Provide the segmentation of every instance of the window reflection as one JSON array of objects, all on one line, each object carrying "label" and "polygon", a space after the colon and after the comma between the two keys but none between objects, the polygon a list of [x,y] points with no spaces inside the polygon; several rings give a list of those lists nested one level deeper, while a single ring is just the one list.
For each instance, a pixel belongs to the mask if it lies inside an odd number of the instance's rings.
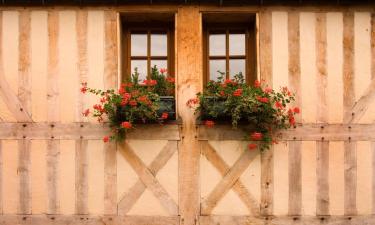
[{"label": "window reflection", "polygon": [[134,56],[147,56],[147,34],[131,34],[131,55]]},{"label": "window reflection", "polygon": [[245,34],[229,34],[229,54],[232,55],[245,55]]},{"label": "window reflection", "polygon": [[167,56],[167,35],[165,34],[151,34],[151,56]]},{"label": "window reflection", "polygon": [[211,34],[209,37],[209,55],[212,56],[216,56],[221,55],[221,56],[225,55],[226,44],[225,39],[225,34]]}]

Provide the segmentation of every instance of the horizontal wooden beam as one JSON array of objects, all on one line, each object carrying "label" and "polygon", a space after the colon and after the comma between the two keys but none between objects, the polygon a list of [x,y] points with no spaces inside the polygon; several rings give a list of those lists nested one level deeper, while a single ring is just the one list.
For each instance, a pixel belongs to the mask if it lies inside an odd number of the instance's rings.
[{"label": "horizontal wooden beam", "polygon": [[[278,133],[274,136],[280,141],[301,141],[299,140],[308,141],[319,141],[323,140],[328,141],[344,141],[348,140],[357,141],[366,141],[375,140],[375,125],[371,124],[301,124],[296,127]],[[234,129],[229,125],[217,125],[212,128],[208,128],[202,125],[199,125],[198,140],[244,140],[244,136],[246,131],[250,132],[250,128],[245,127]]]},{"label": "horizontal wooden beam", "polygon": [[324,216],[326,217],[318,216],[301,216],[303,217],[295,216],[265,217],[258,217],[236,216],[200,216],[200,225],[214,225],[218,224],[223,225],[246,225],[250,224],[255,225],[308,225],[306,224],[313,225],[321,224],[328,225],[359,224],[375,224],[375,216],[357,216],[353,217],[343,216]]},{"label": "horizontal wooden beam", "polygon": [[[77,122],[67,123],[39,122],[37,123],[0,123],[0,139],[53,139],[72,139],[70,140],[84,139],[95,140],[104,138],[103,136],[111,134],[110,128],[106,124],[88,123],[75,123]],[[156,124],[142,125],[144,124],[135,126],[135,129],[127,134],[128,139],[162,140],[180,140],[179,130],[178,125],[162,125]]]},{"label": "horizontal wooden beam", "polygon": [[79,224],[102,225],[114,225],[118,224],[125,225],[166,225],[164,224],[173,225],[179,225],[179,216],[114,216],[84,216],[62,215],[53,215],[49,216],[43,215],[0,215],[0,224],[5,225],[21,225],[25,224],[30,225],[37,225],[41,224],[46,225],[62,225]]}]

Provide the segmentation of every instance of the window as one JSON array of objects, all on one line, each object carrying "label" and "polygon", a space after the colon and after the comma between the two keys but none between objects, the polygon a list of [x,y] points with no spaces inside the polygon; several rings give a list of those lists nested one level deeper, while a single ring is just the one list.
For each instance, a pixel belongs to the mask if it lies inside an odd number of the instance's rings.
[{"label": "window", "polygon": [[[216,80],[220,75],[217,71],[224,72],[226,79],[231,79],[235,74],[242,73],[247,83],[252,83],[256,78],[256,56],[255,33],[255,25],[254,20],[246,23],[242,22],[231,22],[227,23],[224,21],[217,23],[205,22],[204,39],[204,60],[205,82],[212,80]],[[221,18],[225,18],[224,14]]]},{"label": "window", "polygon": [[168,69],[168,73],[170,76],[174,76],[174,39],[173,24],[165,21],[149,21],[145,22],[123,22],[123,51],[124,55],[123,60],[123,79],[128,78],[134,71],[137,68],[139,75],[140,82],[150,76],[151,68],[155,66],[159,69],[164,68]]}]

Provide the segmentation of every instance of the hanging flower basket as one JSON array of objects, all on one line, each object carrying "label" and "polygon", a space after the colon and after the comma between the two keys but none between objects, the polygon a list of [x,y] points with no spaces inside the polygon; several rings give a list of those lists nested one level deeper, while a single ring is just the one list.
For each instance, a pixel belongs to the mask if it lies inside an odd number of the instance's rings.
[{"label": "hanging flower basket", "polygon": [[213,127],[215,123],[229,121],[235,129],[239,125],[244,125],[251,128],[250,134],[244,139],[252,142],[248,146],[249,150],[258,148],[262,151],[269,148],[272,144],[277,142],[277,137],[275,137],[275,131],[282,129],[287,129],[295,125],[295,115],[301,111],[298,107],[289,107],[295,100],[294,94],[289,91],[287,87],[283,87],[279,92],[262,84],[257,80],[252,87],[248,85],[244,82],[242,73],[235,75],[233,79],[224,79],[224,75],[222,72],[217,81],[209,81],[205,87],[203,93],[198,93],[196,98],[188,100],[187,104],[189,107],[194,108],[199,120],[209,127]]},{"label": "hanging flower basket", "polygon": [[150,78],[140,82],[138,73],[136,69],[133,75],[125,82],[121,84],[119,90],[116,91],[112,89],[108,90],[104,90],[89,88],[86,82],[82,84],[81,90],[82,94],[87,92],[101,97],[99,101],[92,109],[86,109],[83,113],[84,116],[92,116],[97,118],[98,122],[108,121],[113,133],[109,136],[104,136],[103,141],[115,140],[119,141],[124,139],[127,132],[132,129],[138,124],[145,123],[162,123],[167,120],[175,120],[175,106],[174,91],[175,89],[174,78],[168,76],[165,69],[158,70],[155,66],[152,70]]}]

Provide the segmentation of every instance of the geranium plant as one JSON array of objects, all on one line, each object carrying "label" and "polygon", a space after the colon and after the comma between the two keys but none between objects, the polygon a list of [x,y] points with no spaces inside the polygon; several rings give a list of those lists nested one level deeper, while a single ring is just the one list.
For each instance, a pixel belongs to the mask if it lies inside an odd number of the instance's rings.
[{"label": "geranium plant", "polygon": [[86,82],[82,84],[81,90],[82,94],[87,92],[96,95],[100,97],[99,102],[93,106],[91,110],[87,108],[83,113],[84,117],[91,115],[100,122],[108,120],[109,125],[113,132],[113,134],[109,136],[105,136],[102,141],[107,142],[110,140],[122,140],[125,136],[126,132],[130,130],[139,123],[153,123],[157,122],[161,123],[169,118],[169,112],[163,110],[160,106],[160,96],[166,93],[174,95],[174,80],[166,74],[166,69],[157,70],[154,66],[151,78],[147,79],[142,82],[139,81],[139,75],[136,69],[133,75],[125,82],[121,84],[118,90],[108,89],[110,90],[104,90],[89,88]]},{"label": "geranium plant", "polygon": [[216,121],[231,121],[232,126],[236,128],[239,124],[244,125],[250,125],[251,131],[250,135],[246,135],[246,140],[251,141],[247,148],[254,149],[258,148],[262,151],[269,148],[277,139],[274,134],[277,130],[290,128],[295,125],[295,115],[301,110],[297,107],[288,107],[295,99],[294,94],[289,91],[287,87],[283,87],[280,91],[276,91],[256,80],[253,86],[246,84],[241,73],[234,76],[234,79],[224,79],[224,73],[219,73],[221,74],[217,81],[209,81],[205,87],[203,92],[197,94],[197,98],[191,99],[187,102],[188,106],[195,108],[195,112],[199,114],[199,118],[207,127],[213,127]]}]

